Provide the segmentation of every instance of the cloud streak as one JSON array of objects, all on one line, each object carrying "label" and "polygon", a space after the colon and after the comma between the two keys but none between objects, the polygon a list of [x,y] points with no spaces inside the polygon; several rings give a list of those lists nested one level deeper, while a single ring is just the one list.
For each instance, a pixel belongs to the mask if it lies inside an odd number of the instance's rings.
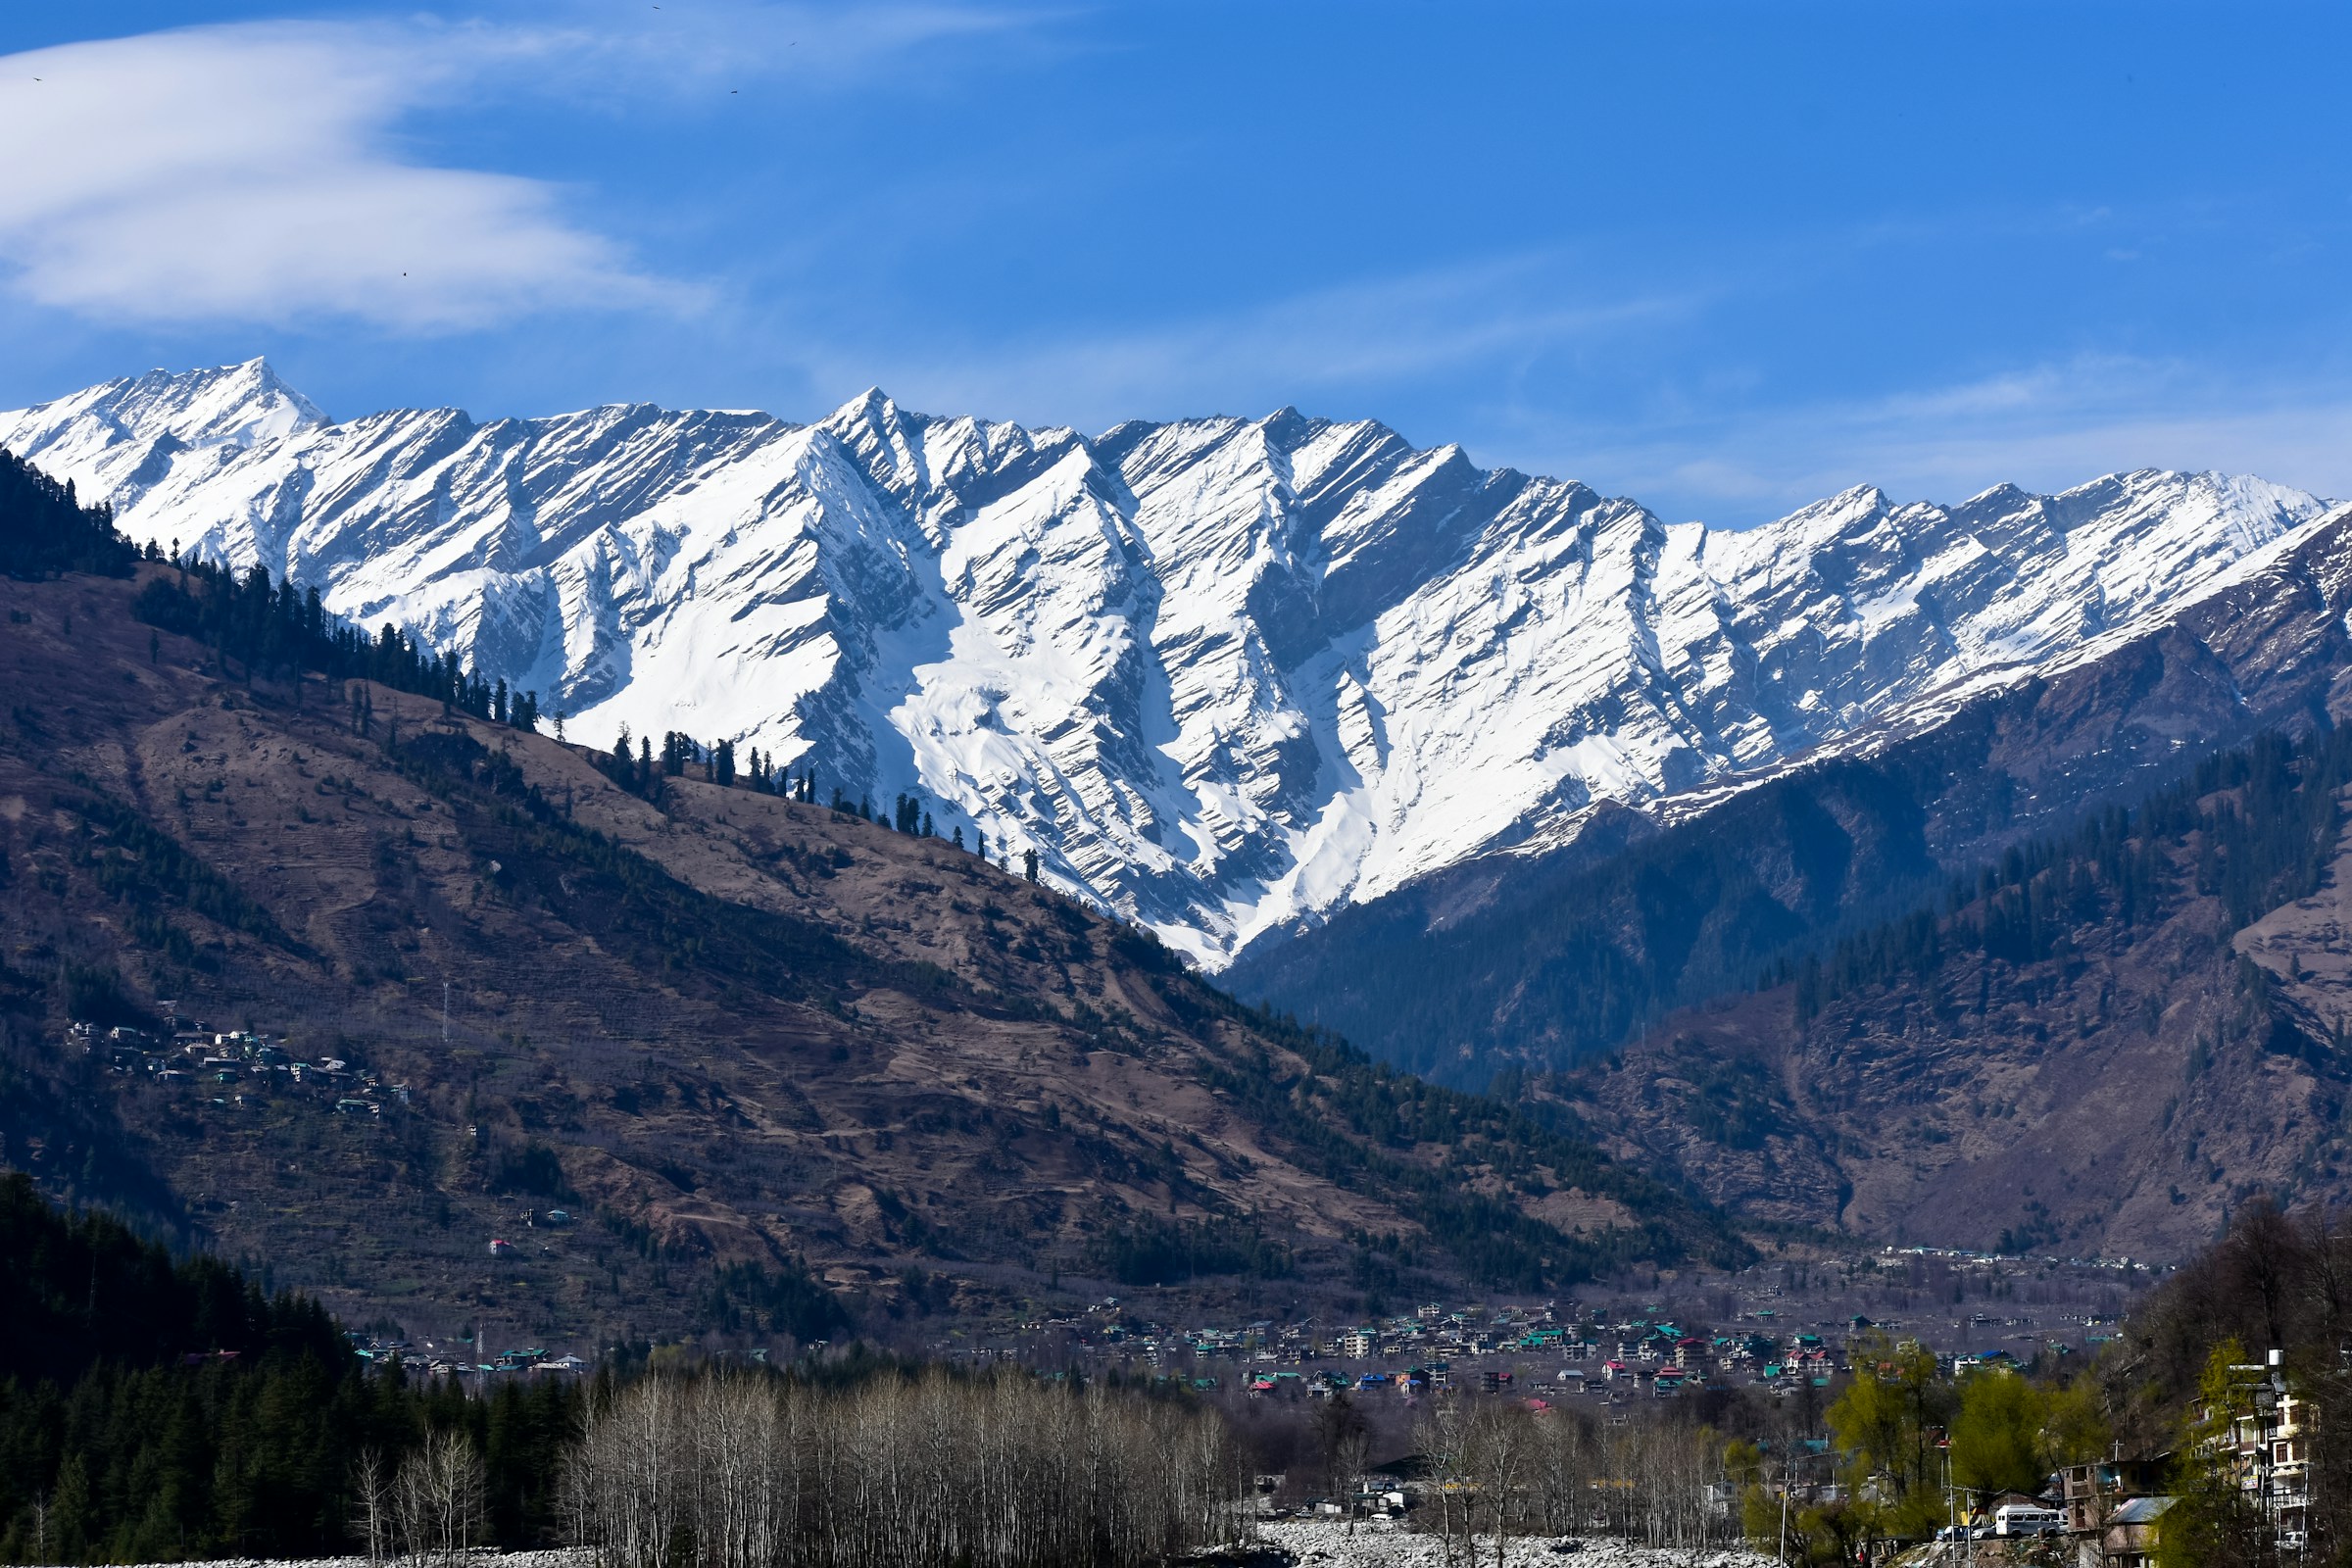
[{"label": "cloud streak", "polygon": [[2110,472],[2147,466],[2250,472],[2328,496],[2352,496],[2352,404],[2336,384],[2243,386],[2189,365],[2119,356],[2089,356],[1876,399],[1818,402],[1723,419],[1706,428],[1645,439],[1623,432],[1539,448],[1543,461],[1646,500],[1673,501],[1672,511],[1737,526],[1860,483],[1876,484],[1900,500],[1957,501],[2002,481],[2053,491]]},{"label": "cloud streak", "polygon": [[1696,313],[1699,295],[1662,291],[1563,302],[1545,282],[1558,258],[1522,255],[1311,290],[1229,312],[1153,324],[1058,335],[1054,341],[947,348],[933,341],[919,359],[897,347],[816,343],[804,348],[812,382],[844,386],[876,378],[911,404],[960,412],[984,409],[1016,417],[1099,428],[1125,417],[1193,416],[1208,411],[1256,414],[1340,391],[1360,398],[1370,389],[1462,371],[1507,375],[1512,363],[1565,346],[1594,344]]},{"label": "cloud streak", "polygon": [[0,144],[12,149],[10,175],[0,183],[0,278],[25,300],[106,322],[147,324],[243,322],[284,327],[328,318],[422,335],[482,328],[539,311],[691,309],[705,291],[648,270],[621,244],[571,215],[569,193],[543,180],[419,160],[401,138],[405,128],[467,92],[553,93],[577,102],[702,90],[718,74],[748,80],[791,62],[801,82],[843,81],[928,41],[1011,25],[1004,13],[886,5],[836,13],[758,5],[693,13],[660,28],[566,25],[562,13],[534,27],[417,22],[270,23],[203,26],[0,56]]}]

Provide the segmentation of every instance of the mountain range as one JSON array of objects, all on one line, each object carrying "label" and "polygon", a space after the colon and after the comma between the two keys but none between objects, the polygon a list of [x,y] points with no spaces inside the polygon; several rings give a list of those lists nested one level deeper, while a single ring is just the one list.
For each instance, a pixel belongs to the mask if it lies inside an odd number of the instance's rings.
[{"label": "mountain range", "polygon": [[[760,1265],[804,1252],[853,1276],[971,1233],[994,1269],[1098,1267],[1117,1249],[1371,1263],[1370,1239],[1445,1236],[1481,1202],[1456,1278],[1736,1251],[1714,1217],[1945,1245],[2180,1254],[2255,1198],[2352,1200],[2334,1133],[2352,1094],[2352,947],[2338,884],[2352,758],[2329,740],[2352,714],[2352,509],[2254,478],[2142,469],[2044,497],[2002,486],[1950,508],[1853,490],[1746,531],[1664,522],[1637,504],[1300,415],[1121,425],[1096,436],[908,414],[872,392],[815,423],[631,407],[482,425],[452,410],[331,421],[258,363],[120,381],[0,417],[0,442],[113,507],[133,538],[318,589],[326,609],[537,694],[570,738],[475,735],[565,811],[696,891],[701,944],[749,907],[842,943],[820,992],[719,974],[720,1002],[687,999],[685,948],[624,949],[569,894],[480,921],[553,983],[474,980],[514,1024],[480,1053],[510,1084],[480,1137],[559,1149],[570,1187],[665,1245]],[[237,998],[303,997],[432,1078],[407,1046],[424,940],[509,852],[375,827],[373,883],[267,892],[248,873],[280,865],[224,797],[219,694],[175,693],[204,717],[31,718],[25,758],[72,728],[75,765],[192,846],[235,845],[230,877],[306,937],[315,972],[224,968]],[[805,807],[694,780],[614,796],[610,745],[621,730],[725,742],[814,786]],[[725,1107],[780,1093],[707,1054],[708,1036],[786,1030],[860,1065],[782,1072],[808,1103],[747,1144]],[[1138,1063],[1091,1102],[1078,1153],[1035,1083],[1073,1032]],[[699,1063],[656,1144],[619,1080],[613,1041]],[[867,825],[856,806],[919,792],[945,837],[980,831],[997,865]],[[79,961],[90,925],[71,885],[19,970]],[[1206,1147],[1168,1139],[1202,1110],[1198,1084],[1227,1095]],[[316,720],[276,714],[284,755],[327,749]],[[343,764],[424,777],[382,740]],[[1467,1094],[1433,1113],[1395,1067]],[[1006,873],[1031,849],[1067,905]],[[217,685],[232,670],[225,645],[178,663]],[[1301,1123],[1285,1096],[1329,1079],[1329,1103]],[[1178,981],[1179,957],[1264,1011]],[[651,1013],[615,1000],[649,984],[678,996]],[[518,1049],[526,1017],[566,1043]],[[901,1044],[867,1065],[875,1019]],[[945,1083],[957,1104],[905,1113]],[[184,1201],[188,1164],[154,1181]]]},{"label": "mountain range", "polygon": [[372,628],[390,621],[560,712],[572,739],[674,731],[762,754],[855,799],[921,792],[941,821],[1042,856],[1047,880],[1130,919],[1211,970],[1438,875],[1569,849],[1622,812],[1668,823],[1825,754],[1931,726],[1987,693],[2017,690],[2278,561],[2323,524],[2326,502],[2259,479],[2143,469],[2046,497],[2000,486],[1956,506],[1902,504],[1864,486],[1743,531],[1674,522],[1576,483],[1477,466],[1457,445],[1420,450],[1384,425],[1299,416],[1122,423],[1099,434],[906,413],[876,390],[805,426],[755,414],[612,406],[553,417],[480,422],[456,410],[399,410],[335,422],[259,362],[122,379],[0,416],[0,444],[113,506],[130,536],[316,585],[330,611]]}]

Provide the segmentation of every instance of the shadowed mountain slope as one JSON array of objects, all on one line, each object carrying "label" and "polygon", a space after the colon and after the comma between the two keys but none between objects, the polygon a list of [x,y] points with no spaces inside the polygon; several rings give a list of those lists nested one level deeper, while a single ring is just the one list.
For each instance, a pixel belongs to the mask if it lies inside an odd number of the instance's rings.
[{"label": "shadowed mountain slope", "polygon": [[2094,640],[2074,659],[1934,714],[1867,730],[1782,772],[1676,808],[1668,823],[1618,811],[1574,845],[1544,854],[1490,856],[1434,875],[1286,943],[1262,943],[1226,976],[1237,990],[1347,1034],[1376,1055],[1449,1082],[1485,1087],[1497,1071],[1563,1067],[1633,1039],[1668,1010],[1745,987],[1849,931],[1893,914],[1997,858],[2006,846],[2180,779],[2201,758],[2274,728],[2293,735],[2331,725],[2352,710],[2352,642],[2342,618],[2352,600],[2352,514],[2335,513],[2260,569],[2207,593],[2139,631]]},{"label": "shadowed mountain slope", "polygon": [[2342,1125],[2352,1095],[2352,952],[2344,904],[2352,872],[2342,803],[2352,791],[2352,730],[2334,727],[2292,747],[2273,736],[2215,758],[2133,811],[2110,810],[2072,834],[2018,847],[1941,904],[1848,939],[1785,984],[1674,1014],[1621,1054],[1535,1083],[1537,1095],[1563,1102],[1622,1153],[1669,1166],[1738,1212],[1891,1240],[2019,1250],[2183,1256],[2209,1241],[2258,1194],[2283,1203],[2342,1205],[2352,1195]]},{"label": "shadowed mountain slope", "polygon": [[[783,798],[681,776],[623,790],[590,753],[373,682],[326,683],[142,624],[132,608],[178,592],[179,573],[148,564],[136,578],[1,582],[0,678],[12,701],[0,737],[0,873],[7,885],[0,994],[11,1084],[1,1155],[56,1193],[112,1202],[318,1292],[345,1317],[449,1326],[489,1316],[552,1338],[760,1321],[822,1328],[791,1287],[801,1263],[867,1306],[902,1306],[926,1277],[1025,1292],[1056,1273],[1107,1281],[1288,1273],[1310,1285],[1380,1250],[1444,1277],[1532,1288],[1628,1259],[1735,1249],[1718,1222],[1667,1190],[1490,1102],[1445,1093],[1252,1014],[1199,981],[1158,942],[950,845]],[[282,1049],[171,1041],[166,1006],[218,1032],[284,1035]]]}]

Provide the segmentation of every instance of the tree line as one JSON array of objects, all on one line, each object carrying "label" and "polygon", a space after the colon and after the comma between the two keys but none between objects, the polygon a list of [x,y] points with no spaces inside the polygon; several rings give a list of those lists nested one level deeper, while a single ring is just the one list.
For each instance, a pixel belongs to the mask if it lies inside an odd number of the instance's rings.
[{"label": "tree line", "polygon": [[1513,1538],[1605,1535],[1655,1548],[1692,1551],[1733,1545],[1740,1536],[1740,1521],[1716,1504],[1726,1474],[1725,1446],[1712,1429],[1654,1412],[1602,1426],[1584,1412],[1520,1399],[1441,1396],[1427,1405],[1413,1428],[1425,1491],[1414,1528],[1441,1538],[1444,1562],[1477,1568],[1484,1561],[1503,1566]]},{"label": "tree line", "polygon": [[350,1552],[455,1562],[471,1548],[584,1544],[616,1568],[754,1568],[789,1564],[1141,1565],[1232,1537],[1243,1479],[1222,1419],[1184,1394],[1004,1372],[968,1377],[867,1357],[807,1376],[761,1368],[689,1368],[675,1350],[631,1367],[611,1361],[585,1386],[561,1378],[501,1382],[485,1394],[369,1366],[318,1302],[288,1293],[269,1298],[231,1266],[202,1255],[178,1259],[103,1213],[64,1214],[19,1173],[0,1180],[0,1255],[12,1284],[0,1297],[0,1559],[21,1564],[311,1557]]},{"label": "tree line", "polygon": [[81,505],[72,480],[60,482],[5,449],[0,449],[0,573],[22,578],[73,571],[112,576],[128,576],[138,558],[137,548],[116,528],[112,507]]},{"label": "tree line", "polygon": [[1238,1453],[1216,1414],[1186,1399],[1009,1371],[960,1377],[936,1368],[913,1376],[886,1375],[837,1390],[766,1374],[652,1375],[591,1403],[564,1494],[572,1536],[613,1568],[895,1568],[953,1563],[974,1568],[1136,1568],[1235,1537],[1244,1483]]},{"label": "tree line", "polygon": [[2132,809],[2109,808],[2068,833],[2014,846],[1973,878],[1956,879],[1939,902],[1840,941],[1827,956],[1780,965],[1760,978],[1760,986],[1793,982],[1793,1005],[1799,1022],[1809,1021],[1830,1002],[1867,987],[1933,977],[1954,958],[1971,957],[2022,965],[2072,954],[2084,927],[2109,926],[2121,941],[2172,914],[2188,897],[2213,897],[2220,904],[2225,938],[2270,910],[2318,890],[2340,833],[2337,792],[2352,780],[2352,731],[2338,727],[2294,741],[2275,733],[2202,760],[2189,776]]},{"label": "tree line", "polygon": [[[465,668],[454,653],[437,654],[389,621],[374,635],[324,611],[317,588],[299,588],[290,574],[280,579],[258,563],[240,575],[222,565],[193,558],[173,558],[174,573],[152,576],[133,601],[133,615],[149,625],[195,640],[214,650],[225,670],[233,660],[250,672],[298,679],[313,671],[333,682],[365,680],[436,701],[480,719],[527,730],[537,730],[542,716],[536,692],[512,691],[502,676],[494,680]],[[373,716],[363,692],[353,692],[353,728],[369,732]],[[163,559],[151,544],[148,559]]]},{"label": "tree line", "polygon": [[[803,759],[798,767],[753,746],[740,753],[731,738],[706,744],[684,731],[663,731],[658,753],[651,735],[637,736],[623,723],[611,751],[590,754],[599,769],[617,786],[660,805],[664,780],[695,775],[721,788],[738,788],[810,805],[820,804],[817,764],[813,759]],[[823,801],[836,814],[855,816],[913,837],[940,837],[931,808],[920,792],[901,792],[887,808],[862,792],[854,801],[837,781]],[[968,848],[986,860],[990,855],[988,835],[977,827],[968,847],[963,827],[952,824],[949,839],[958,849]],[[1037,855],[1029,850],[1025,868],[1029,880],[1037,880]],[[1009,850],[999,840],[999,868],[1010,870]]]},{"label": "tree line", "polygon": [[368,1368],[318,1302],[287,1292],[270,1297],[229,1265],[201,1254],[178,1259],[105,1213],[64,1214],[47,1204],[26,1175],[0,1177],[0,1258],[11,1284],[0,1296],[0,1560],[46,1563],[188,1559],[220,1555],[293,1557],[332,1554],[353,1544],[354,1473],[364,1456],[391,1475],[439,1433],[478,1456],[481,1528],[473,1539],[520,1547],[552,1542],[558,1526],[553,1482],[577,1419],[577,1392],[559,1382],[502,1386],[487,1397]]}]

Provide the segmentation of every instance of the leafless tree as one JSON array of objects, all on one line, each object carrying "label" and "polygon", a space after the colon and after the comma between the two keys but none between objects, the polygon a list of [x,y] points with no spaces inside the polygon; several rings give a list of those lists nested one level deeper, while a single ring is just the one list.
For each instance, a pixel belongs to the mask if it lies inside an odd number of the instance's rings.
[{"label": "leafless tree", "polygon": [[1592,1526],[1649,1546],[1689,1549],[1727,1544],[1738,1524],[1717,1506],[1722,1464],[1713,1433],[1648,1411],[1634,1412],[1599,1435],[1584,1415],[1565,1409],[1533,1410],[1517,1400],[1447,1395],[1431,1401],[1416,1432],[1432,1491],[1417,1527],[1441,1534],[1445,1562],[1462,1561],[1479,1568],[1486,1544],[1493,1542],[1492,1562],[1502,1564],[1513,1535],[1580,1533]]},{"label": "leafless tree", "polygon": [[773,1376],[652,1375],[594,1408],[572,1457],[564,1494],[577,1538],[612,1568],[911,1568],[948,1561],[979,1568],[1120,1568],[1231,1538],[1249,1527],[1240,1455],[1214,1413],[1192,1406],[1046,1382],[1016,1373],[966,1379],[937,1371],[915,1379],[881,1378],[849,1392],[816,1391]]},{"label": "leafless tree", "polygon": [[[1523,1494],[1533,1469],[1532,1418],[1526,1407],[1512,1400],[1487,1399],[1476,1403],[1465,1426],[1463,1468],[1475,1488],[1472,1494],[1494,1537],[1495,1568],[1503,1568],[1513,1514],[1524,1505]],[[1477,1568],[1475,1531],[1469,1555],[1472,1568]]]},{"label": "leafless tree", "polygon": [[430,1564],[457,1564],[484,1533],[484,1479],[481,1459],[468,1435],[455,1431],[430,1432],[422,1446],[403,1459],[392,1485],[392,1506],[403,1546],[409,1554]]},{"label": "leafless tree", "polygon": [[1434,1399],[1426,1408],[1415,1432],[1426,1466],[1426,1480],[1435,1508],[1443,1563],[1452,1568],[1457,1532],[1468,1544],[1468,1504],[1473,1484],[1467,1472],[1467,1424],[1465,1404],[1461,1398],[1448,1395]]},{"label": "leafless tree", "polygon": [[352,1527],[365,1540],[367,1556],[371,1568],[381,1564],[395,1548],[395,1498],[394,1472],[379,1449],[364,1448],[355,1461],[352,1474]]}]

